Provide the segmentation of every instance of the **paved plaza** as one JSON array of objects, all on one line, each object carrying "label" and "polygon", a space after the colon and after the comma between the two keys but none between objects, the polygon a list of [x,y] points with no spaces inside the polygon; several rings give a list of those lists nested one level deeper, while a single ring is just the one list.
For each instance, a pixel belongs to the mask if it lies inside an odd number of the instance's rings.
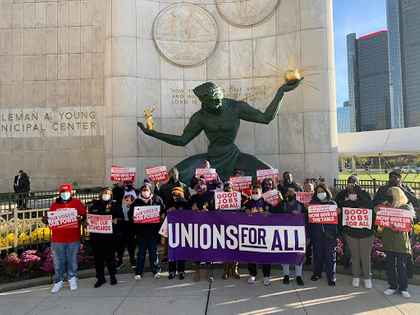
[{"label": "paved plaza", "polygon": [[362,288],[356,289],[351,287],[351,276],[338,275],[337,288],[328,287],[325,281],[311,282],[309,278],[310,274],[306,272],[305,287],[298,287],[292,281],[290,285],[283,285],[281,277],[274,276],[271,286],[265,288],[260,280],[254,285],[247,284],[246,275],[240,280],[220,280],[221,271],[217,270],[210,291],[208,282],[193,282],[190,274],[183,280],[168,280],[165,274],[158,280],[154,280],[149,272],[141,281],[134,281],[131,274],[119,275],[119,284],[112,288],[108,283],[98,289],[93,288],[94,279],[81,279],[78,291],[72,292],[66,287],[57,295],[50,295],[50,286],[42,286],[4,293],[0,293],[0,315],[11,315],[35,314],[44,315],[106,315],[113,314],[124,315],[205,314],[207,305],[207,314],[230,314],[253,315],[280,314],[378,314],[382,315],[395,314],[420,315],[420,287],[409,286],[413,297],[408,300],[398,295],[385,298],[382,292],[386,287],[386,282],[378,280],[374,282],[374,289],[366,290]]}]

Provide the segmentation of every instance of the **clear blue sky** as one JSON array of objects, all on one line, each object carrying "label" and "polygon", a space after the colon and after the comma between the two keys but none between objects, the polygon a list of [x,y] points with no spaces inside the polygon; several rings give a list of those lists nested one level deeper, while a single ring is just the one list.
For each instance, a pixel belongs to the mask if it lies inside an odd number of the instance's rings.
[{"label": "clear blue sky", "polygon": [[356,33],[358,36],[379,30],[386,29],[386,0],[334,0],[334,21],[335,43],[336,80],[337,90],[337,106],[341,106],[344,101],[348,100],[347,73],[347,62],[346,35],[350,33]]}]

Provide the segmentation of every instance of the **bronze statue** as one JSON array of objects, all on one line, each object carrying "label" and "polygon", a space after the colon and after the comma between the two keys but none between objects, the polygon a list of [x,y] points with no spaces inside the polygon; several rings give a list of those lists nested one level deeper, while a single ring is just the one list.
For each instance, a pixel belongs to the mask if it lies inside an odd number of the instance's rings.
[{"label": "bronze statue", "polygon": [[278,89],[271,103],[264,112],[254,108],[245,102],[224,98],[222,89],[212,82],[207,82],[195,88],[193,92],[201,100],[202,108],[193,114],[182,135],[174,135],[162,133],[155,130],[146,128],[142,123],[138,122],[138,126],[145,134],[175,146],[185,146],[204,130],[209,142],[207,154],[199,154],[185,159],[176,166],[180,173],[180,178],[188,184],[195,173],[195,169],[200,167],[206,159],[210,161],[211,167],[216,168],[221,179],[226,180],[232,175],[234,169],[241,169],[245,175],[256,177],[256,169],[266,169],[271,167],[251,155],[240,152],[234,142],[237,135],[241,120],[258,123],[269,124],[277,115],[284,93],[294,90],[304,78],[288,81]]}]

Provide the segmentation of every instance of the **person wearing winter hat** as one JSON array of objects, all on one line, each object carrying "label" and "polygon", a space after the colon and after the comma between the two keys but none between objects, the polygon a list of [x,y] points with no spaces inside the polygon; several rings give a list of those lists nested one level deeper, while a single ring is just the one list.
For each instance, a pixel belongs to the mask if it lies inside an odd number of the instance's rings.
[{"label": "person wearing winter hat", "polygon": [[[106,283],[104,268],[106,264],[109,273],[111,285],[117,285],[115,259],[115,230],[116,224],[113,224],[113,230],[110,234],[90,232],[90,237],[93,253],[97,280],[94,286],[96,289]],[[101,191],[99,200],[93,200],[92,206],[88,210],[89,214],[105,216],[103,215],[112,215],[113,222],[117,223],[117,216],[120,211],[120,206],[116,202],[112,200],[112,190],[108,188],[105,188]]]},{"label": "person wearing winter hat", "polygon": [[360,287],[361,266],[363,272],[365,288],[370,289],[372,288],[371,272],[371,253],[373,244],[374,234],[373,225],[375,221],[375,214],[373,210],[373,205],[372,200],[368,192],[362,189],[359,184],[359,180],[357,176],[353,175],[347,179],[347,184],[346,188],[339,192],[336,197],[337,206],[341,209],[346,208],[355,208],[370,209],[372,212],[372,223],[369,227],[363,228],[354,228],[346,226],[342,226],[342,209],[341,212],[341,220],[338,220],[341,224],[346,243],[350,250],[353,280],[352,283],[353,287]]},{"label": "person wearing winter hat", "polygon": [[157,252],[157,247],[159,236],[160,223],[136,223],[134,220],[134,213],[138,207],[151,206],[159,206],[160,210],[159,216],[161,215],[165,205],[160,197],[152,193],[150,185],[144,184],[140,189],[139,197],[132,203],[128,212],[128,216],[130,221],[133,225],[136,236],[138,246],[137,267],[136,265],[135,279],[138,280],[142,279],[144,270],[146,251],[147,251],[149,255],[150,264],[155,279],[160,278],[160,261]]},{"label": "person wearing winter hat", "polygon": [[[185,198],[184,192],[184,188],[181,186],[176,186],[172,188],[172,196],[171,200],[168,200],[168,207],[167,212],[178,210],[184,210],[188,209],[188,202]],[[181,261],[169,261],[168,267],[169,271],[168,279],[170,280],[175,278],[176,274],[178,274],[178,278],[182,281],[185,277],[185,261],[183,260]]]},{"label": "person wearing winter hat", "polygon": [[[78,289],[77,278],[78,263],[77,258],[80,246],[80,223],[86,216],[86,207],[79,199],[71,197],[73,188],[71,184],[64,184],[59,187],[59,196],[52,204],[47,213],[47,217],[44,218],[44,222],[48,223],[52,232],[51,241],[51,245],[54,267],[54,283],[51,292],[56,293],[60,291],[64,284],[64,278],[65,268],[67,265],[67,276],[71,291]],[[58,215],[65,216],[69,222],[63,222]]]}]

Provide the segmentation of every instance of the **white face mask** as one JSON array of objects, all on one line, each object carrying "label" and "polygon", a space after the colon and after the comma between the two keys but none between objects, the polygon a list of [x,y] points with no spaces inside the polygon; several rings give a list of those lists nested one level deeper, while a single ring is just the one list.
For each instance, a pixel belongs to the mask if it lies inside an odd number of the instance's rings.
[{"label": "white face mask", "polygon": [[106,202],[111,200],[111,195],[107,194],[103,194],[105,195],[102,195],[102,200]]},{"label": "white face mask", "polygon": [[356,201],[357,199],[357,194],[349,194],[348,197],[348,199],[352,201]]},{"label": "white face mask", "polygon": [[69,192],[63,192],[59,194],[61,195],[60,196],[62,200],[66,201],[70,199],[71,195],[71,193]]},{"label": "white face mask", "polygon": [[254,199],[255,201],[260,199],[261,197],[261,195],[259,194],[253,194],[252,197],[253,201]]},{"label": "white face mask", "polygon": [[321,193],[317,193],[317,198],[321,201],[325,200],[327,197],[327,196],[326,192],[319,192]]}]

